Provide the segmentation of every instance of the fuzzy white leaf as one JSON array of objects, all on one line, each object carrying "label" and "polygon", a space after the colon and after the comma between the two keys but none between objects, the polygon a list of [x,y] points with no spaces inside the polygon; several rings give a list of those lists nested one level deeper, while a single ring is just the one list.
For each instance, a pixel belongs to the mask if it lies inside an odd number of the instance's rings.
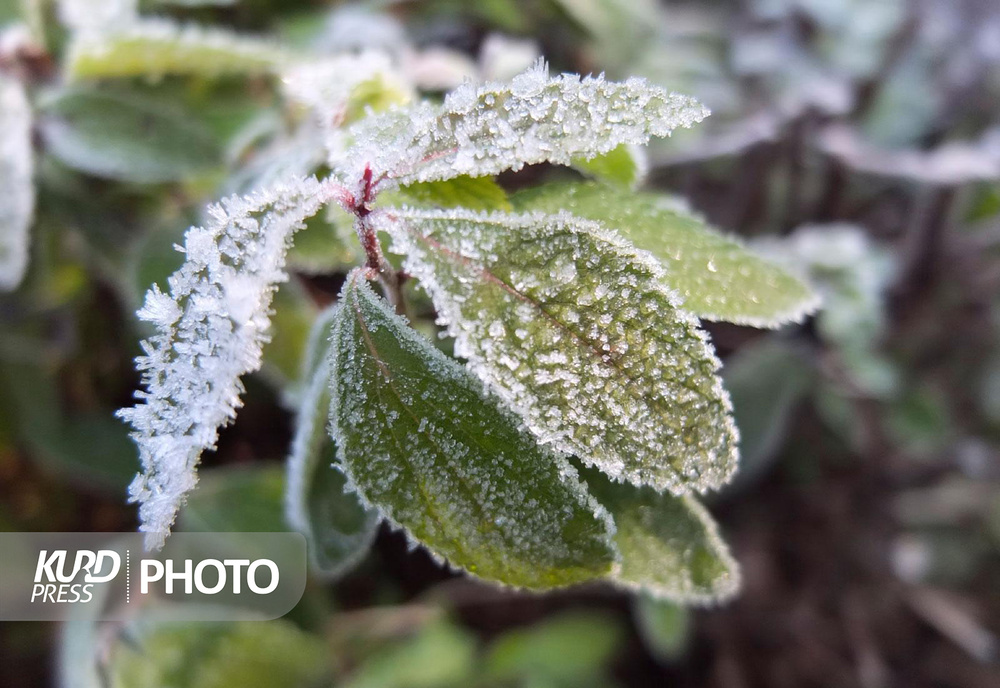
[{"label": "fuzzy white leaf", "polygon": [[66,27],[76,32],[99,33],[112,28],[120,28],[137,20],[139,0],[59,0],[58,7],[59,18]]},{"label": "fuzzy white leaf", "polygon": [[352,130],[356,142],[346,158],[333,160],[334,166],[348,179],[359,173],[358,166],[370,165],[376,177],[399,183],[440,180],[460,175],[487,176],[541,162],[569,165],[576,157],[588,158],[609,152],[622,144],[646,144],[652,136],[668,136],[675,128],[693,125],[709,114],[706,108],[690,97],[665,91],[637,77],[619,83],[592,76],[582,77],[570,73],[550,78],[545,63],[540,62],[508,83],[464,84],[448,95],[440,107],[425,103],[364,120]]},{"label": "fuzzy white leaf", "polygon": [[596,223],[568,215],[478,213],[465,210],[424,210],[388,208],[371,213],[372,220],[394,238],[393,250],[406,256],[404,266],[431,295],[439,315],[456,341],[455,352],[520,415],[539,439],[620,479],[681,493],[718,487],[728,480],[736,465],[738,434],[730,416],[731,405],[717,374],[719,363],[696,320],[681,308],[679,297],[666,286],[661,264]]},{"label": "fuzzy white leaf", "polygon": [[137,368],[142,371],[145,391],[137,393],[141,403],[118,413],[134,427],[143,471],[130,486],[131,499],[140,503],[140,519],[148,547],[160,547],[186,494],[196,485],[196,466],[203,450],[214,448],[220,427],[233,419],[243,390],[240,377],[259,368],[270,322],[270,304],[278,283],[286,279],[283,266],[292,233],[325,202],[324,185],[311,177],[243,197],[232,197],[210,208],[207,224],[189,229],[184,244],[185,264],[169,278],[170,293],[164,293],[154,284],[138,317],[155,325],[157,332],[142,343],[145,354],[137,359]]},{"label": "fuzzy white leaf", "polygon": [[34,211],[35,197],[32,175],[33,165],[31,139],[31,109],[24,89],[21,83],[0,74],[0,187],[3,191],[4,200],[0,204],[0,291],[12,290],[17,287],[23,277],[28,262],[29,232]]}]

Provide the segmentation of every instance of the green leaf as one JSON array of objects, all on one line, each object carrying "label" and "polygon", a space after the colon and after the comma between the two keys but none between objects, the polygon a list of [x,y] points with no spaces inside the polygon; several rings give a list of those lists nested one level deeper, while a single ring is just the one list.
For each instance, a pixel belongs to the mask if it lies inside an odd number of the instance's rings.
[{"label": "green leaf", "polygon": [[[492,177],[472,177],[464,175],[441,181],[419,182],[402,187],[398,192],[409,203],[425,207],[462,208],[487,211],[494,210],[510,211],[512,209],[506,193]],[[385,204],[393,204],[386,194],[383,198]]]},{"label": "green leaf", "polygon": [[507,632],[491,645],[486,660],[486,670],[490,678],[505,680],[530,678],[546,680],[557,685],[605,685],[596,679],[612,658],[623,640],[622,629],[613,618],[605,614],[592,612],[568,612],[544,621],[526,629]]},{"label": "green leaf", "polygon": [[641,178],[643,173],[643,169],[637,157],[639,153],[634,148],[627,145],[621,145],[608,153],[590,159],[578,158],[573,161],[572,167],[599,181],[629,189],[634,188]]},{"label": "green leaf", "polygon": [[798,348],[785,341],[766,339],[743,348],[725,363],[723,377],[733,403],[735,420],[740,431],[741,467],[732,486],[745,485],[765,470],[785,441],[794,408],[808,390],[812,377],[812,370],[809,362]]},{"label": "green leaf", "polygon": [[443,622],[438,622],[420,630],[416,636],[374,653],[346,683],[346,688],[448,688],[472,685],[476,646],[475,639],[467,632],[456,626]]},{"label": "green leaf", "polygon": [[718,377],[719,363],[696,321],[679,307],[675,296],[664,287],[662,266],[595,223],[566,215],[479,213],[391,208],[372,218],[395,238],[393,250],[406,255],[405,267],[431,295],[438,313],[456,339],[456,353],[521,416],[541,441],[619,478],[677,492],[718,487],[727,481],[736,464],[736,431],[729,414],[729,400]]},{"label": "green leaf", "polygon": [[263,372],[274,381],[279,388],[287,387],[289,383],[297,379],[302,365],[301,359],[310,330],[318,314],[316,306],[303,285],[298,280],[293,279],[282,284],[276,292],[272,304],[273,314],[271,318],[270,341],[265,344],[263,350]]},{"label": "green leaf", "polygon": [[727,599],[737,592],[740,582],[738,566],[719,535],[717,526],[705,508],[691,496],[674,496],[666,493],[660,494],[647,487],[638,488],[625,484],[613,482],[597,471],[588,468],[584,473],[589,487],[598,500],[612,513],[617,530],[614,540],[621,554],[621,566],[613,575],[613,580],[627,587],[640,590],[656,597],[686,603],[703,603]]},{"label": "green leaf", "polygon": [[308,220],[304,229],[297,233],[288,255],[288,264],[291,269],[307,274],[326,274],[345,270],[363,263],[365,258],[348,215],[338,207],[331,205],[323,212]]},{"label": "green leaf", "polygon": [[282,507],[282,499],[284,491],[284,475],[279,464],[263,464],[262,465],[229,467],[205,471],[199,486],[189,497],[180,515],[180,527],[185,531],[229,533],[278,532],[286,530]]},{"label": "green leaf", "polygon": [[167,107],[163,103],[126,94],[73,88],[59,92],[41,104],[40,131],[46,150],[69,167],[97,176],[134,183],[154,183],[178,180],[211,169],[220,163],[222,153],[215,140],[206,129],[192,122],[183,111]]},{"label": "green leaf", "polygon": [[131,642],[119,642],[113,648],[108,669],[111,686],[125,688],[141,686],[184,686],[188,688],[298,688],[302,686],[327,685],[331,678],[326,646],[318,637],[306,633],[284,620],[260,621],[242,621],[229,623],[191,622],[183,623],[141,618],[132,625]]},{"label": "green leaf", "polygon": [[69,47],[65,69],[68,79],[120,78],[140,76],[158,78],[168,75],[189,75],[212,77],[235,74],[267,74],[284,65],[289,57],[279,48],[263,41],[246,38],[225,31],[180,24],[160,19],[144,19],[109,33],[93,36],[86,33],[78,35]]},{"label": "green leaf", "polygon": [[690,622],[688,609],[673,602],[646,595],[638,595],[633,601],[633,611],[639,635],[647,649],[652,655],[665,662],[675,660],[681,656],[688,641]]},{"label": "green leaf", "polygon": [[358,563],[367,552],[377,532],[380,521],[376,512],[364,509],[354,494],[347,491],[347,481],[337,461],[336,448],[326,428],[329,413],[331,368],[328,343],[336,306],[322,313],[314,328],[306,361],[306,386],[302,393],[296,420],[296,428],[288,463],[288,484],[285,501],[286,517],[291,526],[306,536],[313,568],[326,577],[336,577]]},{"label": "green leaf", "polygon": [[516,194],[512,201],[518,210],[567,211],[574,215],[596,221],[620,234],[638,248],[648,251],[665,265],[665,283],[682,296],[684,309],[702,318],[770,328],[792,321],[800,321],[818,306],[817,297],[807,285],[781,268],[755,255],[735,239],[718,233],[693,216],[670,205],[669,198],[646,193],[631,193],[622,189],[591,183],[564,183],[545,185]]},{"label": "green leaf", "polygon": [[358,270],[346,282],[333,338],[334,393],[333,420],[340,459],[360,496],[438,555],[476,575],[515,586],[547,588],[588,580],[609,571],[614,558],[606,515],[589,496],[567,460],[540,448],[495,398],[487,395],[473,377],[406,325],[368,286]]}]

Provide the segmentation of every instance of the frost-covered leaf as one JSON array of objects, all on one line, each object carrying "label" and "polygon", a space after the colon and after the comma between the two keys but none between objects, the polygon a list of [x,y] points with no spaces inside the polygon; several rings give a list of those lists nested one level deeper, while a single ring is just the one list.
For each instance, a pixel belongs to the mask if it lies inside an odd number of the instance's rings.
[{"label": "frost-covered leaf", "polygon": [[32,116],[30,107],[24,88],[19,82],[0,74],[0,186],[4,199],[0,204],[0,292],[15,289],[23,277],[28,262],[29,232],[34,212],[35,199],[31,137]]},{"label": "frost-covered leaf", "polygon": [[157,78],[169,75],[189,75],[212,77],[234,74],[266,74],[277,70],[289,61],[289,56],[277,47],[262,40],[243,37],[218,29],[179,24],[165,19],[145,19],[95,33],[87,32],[78,34],[71,43],[67,54],[65,72],[70,79],[118,78],[139,76]]},{"label": "frost-covered leaf", "polygon": [[270,321],[270,306],[276,284],[286,278],[283,268],[290,235],[324,202],[323,184],[308,178],[243,197],[232,197],[211,208],[206,226],[190,228],[184,240],[185,264],[169,278],[169,294],[152,287],[138,316],[156,326],[157,332],[142,343],[145,354],[136,361],[146,390],[137,394],[142,403],[118,413],[133,426],[143,471],[130,487],[131,498],[140,503],[141,530],[147,533],[147,544],[154,547],[161,545],[185,496],[196,484],[196,466],[203,450],[215,447],[219,427],[231,421],[240,402],[241,376],[260,367]]},{"label": "frost-covered leaf", "polygon": [[595,184],[562,183],[545,185],[516,194],[512,201],[519,210],[567,211],[577,216],[594,220],[619,233],[638,248],[648,251],[665,265],[665,284],[682,296],[684,309],[707,320],[721,320],[762,327],[775,327],[787,322],[800,320],[817,307],[818,298],[807,284],[781,267],[756,255],[735,239],[716,232],[699,219],[671,205],[670,199],[648,193],[631,193],[621,189]]},{"label": "frost-covered leaf", "polygon": [[516,411],[541,441],[623,479],[681,493],[718,487],[726,482],[735,467],[737,432],[730,417],[730,403],[717,375],[719,363],[696,321],[679,307],[679,300],[664,285],[664,269],[654,260],[595,223],[568,215],[483,213],[390,208],[372,214],[373,222],[393,235],[395,251],[406,255],[405,267],[429,292],[441,317],[456,340],[456,354],[469,359],[472,369]]},{"label": "frost-covered leaf", "polygon": [[608,153],[588,159],[584,158],[579,158],[573,161],[572,166],[587,176],[603,182],[631,189],[640,183],[646,172],[647,162],[644,149],[623,144]]},{"label": "frost-covered leaf", "polygon": [[221,149],[208,130],[194,122],[180,108],[165,108],[163,103],[128,94],[75,88],[61,92],[42,103],[39,127],[46,151],[70,167],[97,176],[137,183],[153,183],[177,180],[207,170],[221,162]]},{"label": "frost-covered leaf", "polygon": [[332,373],[329,351],[329,339],[336,306],[322,313],[314,326],[303,367],[306,384],[301,392],[291,452],[288,460],[285,505],[286,519],[292,527],[306,535],[312,565],[323,575],[335,577],[358,562],[371,546],[380,521],[376,512],[364,509],[354,494],[346,491],[347,481],[338,464],[335,445],[327,430],[330,405],[330,381]]},{"label": "frost-covered leaf", "polygon": [[[512,207],[506,193],[492,177],[471,177],[463,175],[449,179],[431,182],[417,182],[401,188],[397,194],[409,204],[420,206],[435,206],[445,208],[465,208],[471,210],[501,210],[510,211]],[[381,199],[389,204],[393,201],[385,201],[385,196]],[[392,192],[385,195],[391,197]]]},{"label": "frost-covered leaf", "polygon": [[584,473],[591,492],[612,513],[617,530],[615,540],[621,556],[620,568],[613,574],[613,580],[627,587],[643,591],[654,596],[679,602],[694,603],[724,600],[735,594],[740,584],[739,568],[719,535],[717,526],[705,508],[690,495],[676,496],[666,493],[659,494],[650,488],[613,482],[594,469],[586,469]]},{"label": "frost-covered leaf", "polygon": [[486,579],[530,588],[549,588],[590,579],[609,571],[614,557],[606,513],[591,499],[568,461],[542,448],[477,380],[406,325],[355,271],[348,278],[333,336],[334,400],[332,415],[341,462],[360,496],[448,562]]},{"label": "frost-covered leaf", "polygon": [[667,136],[676,128],[689,126],[705,118],[709,111],[690,97],[668,92],[636,77],[620,83],[590,76],[583,78],[568,73],[551,78],[544,63],[539,63],[507,84],[464,84],[449,94],[440,106],[425,103],[365,119],[351,130],[356,142],[345,158],[334,157],[335,166],[350,179],[369,163],[376,175],[403,184],[444,179],[460,175],[486,176],[540,162],[568,165],[577,157],[587,158],[610,152],[622,144],[646,144],[651,136]]}]

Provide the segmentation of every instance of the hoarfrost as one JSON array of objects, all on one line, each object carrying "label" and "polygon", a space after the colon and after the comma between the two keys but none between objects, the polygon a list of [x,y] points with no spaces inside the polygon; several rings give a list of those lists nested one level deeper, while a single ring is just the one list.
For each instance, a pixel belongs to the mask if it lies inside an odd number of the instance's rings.
[{"label": "hoarfrost", "polygon": [[196,484],[196,466],[203,451],[215,447],[219,428],[233,419],[243,390],[240,377],[259,368],[270,321],[270,306],[276,284],[287,279],[282,267],[292,233],[325,202],[324,186],[312,178],[281,185],[243,197],[231,197],[210,208],[207,225],[189,229],[183,249],[187,260],[169,279],[169,295],[154,285],[137,315],[156,326],[156,333],[141,343],[145,354],[137,359],[137,368],[142,371],[145,390],[137,393],[140,403],[118,414],[133,426],[143,471],[130,485],[130,499],[140,503],[140,530],[146,533],[147,547],[161,546],[186,495]]},{"label": "hoarfrost", "polygon": [[[387,208],[373,213],[372,222],[393,236],[393,250],[406,256],[404,268],[420,280],[456,343],[456,354],[469,360],[470,367],[518,413],[541,441],[599,468],[614,477],[679,493],[724,485],[736,467],[737,437],[728,397],[717,374],[720,364],[694,318],[681,309],[678,297],[665,286],[663,267],[646,252],[637,250],[598,224],[566,214],[505,214]],[[570,282],[557,277],[574,273]]]},{"label": "hoarfrost", "polygon": [[406,325],[355,270],[345,285],[333,338],[334,401],[332,414],[340,460],[361,497],[434,553],[476,575],[512,585],[545,588],[579,582],[611,571],[614,555],[610,539],[615,530],[606,511],[589,495],[567,459],[540,447],[496,398],[486,393],[478,380]]},{"label": "hoarfrost", "polygon": [[530,69],[514,78],[510,83],[464,84],[449,94],[441,106],[424,103],[366,119],[351,130],[356,142],[348,159],[333,158],[333,166],[350,177],[356,174],[358,159],[370,164],[377,176],[401,184],[445,179],[460,175],[486,176],[544,161],[567,165],[576,157],[588,158],[607,153],[622,144],[645,144],[653,136],[668,136],[675,128],[692,126],[709,114],[706,108],[690,97],[666,91],[639,78],[613,83],[600,76],[581,77],[570,73],[550,78],[545,62],[539,61]]}]

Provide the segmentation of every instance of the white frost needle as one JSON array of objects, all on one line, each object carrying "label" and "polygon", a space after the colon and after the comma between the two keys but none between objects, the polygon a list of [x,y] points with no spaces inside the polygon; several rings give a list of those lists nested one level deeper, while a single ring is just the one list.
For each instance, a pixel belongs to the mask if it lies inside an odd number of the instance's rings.
[{"label": "white frost needle", "polygon": [[637,77],[621,82],[606,81],[604,77],[567,74],[551,77],[543,60],[508,83],[464,84],[449,94],[440,106],[425,103],[367,118],[352,129],[355,141],[348,160],[334,159],[331,163],[349,178],[357,173],[356,162],[367,162],[376,174],[394,183],[441,180],[461,175],[486,176],[540,162],[568,165],[577,157],[589,158],[609,152],[621,144],[646,144],[652,136],[668,136],[674,129],[698,123],[710,112],[691,97],[669,92]]},{"label": "white frost needle", "polygon": [[32,176],[33,167],[31,141],[31,110],[25,91],[20,82],[0,75],[0,189],[3,189],[4,199],[0,204],[0,291],[12,290],[17,287],[23,277],[28,262],[29,230],[34,211],[35,197]]},{"label": "white frost needle", "polygon": [[243,390],[240,377],[259,368],[270,321],[270,305],[277,283],[287,279],[283,267],[292,233],[328,199],[329,187],[310,177],[243,197],[234,196],[209,209],[210,221],[203,227],[192,227],[187,233],[183,250],[187,257],[182,267],[169,278],[169,294],[152,287],[138,316],[156,326],[156,333],[142,343],[145,354],[137,359],[137,368],[143,372],[144,391],[137,394],[140,404],[120,411],[120,416],[133,425],[143,470],[130,485],[131,500],[139,502],[141,526],[148,548],[161,546],[188,491],[196,484],[196,466],[203,451],[215,447],[219,428],[233,419]]}]

